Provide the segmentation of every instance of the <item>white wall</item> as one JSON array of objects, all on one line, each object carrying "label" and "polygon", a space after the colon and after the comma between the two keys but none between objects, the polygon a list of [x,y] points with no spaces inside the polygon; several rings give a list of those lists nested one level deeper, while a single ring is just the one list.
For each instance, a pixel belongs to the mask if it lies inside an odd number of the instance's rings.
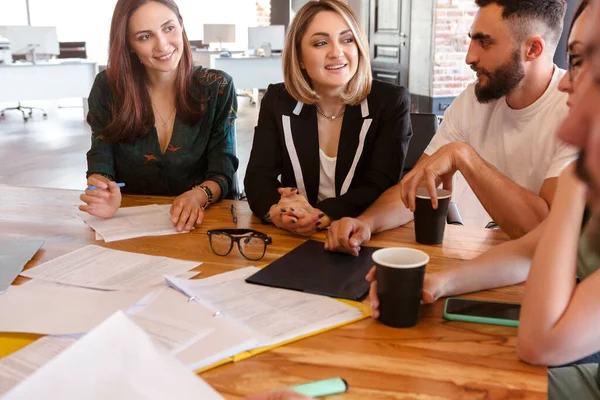
[{"label": "white wall", "polygon": [[27,25],[27,18],[25,1],[0,0],[0,25]]},{"label": "white wall", "polygon": [[241,49],[245,49],[247,45],[247,31],[249,26],[257,26],[256,9],[255,1],[249,0],[178,0],[177,2],[184,21],[185,29],[190,40],[203,40],[203,24],[236,24],[236,48]]},{"label": "white wall", "polygon": [[101,64],[105,64],[107,59],[109,31],[112,13],[117,0],[104,0],[100,1],[86,0],[29,0],[32,25],[45,26],[56,26],[59,41],[85,41],[89,58],[97,61]]},{"label": "white wall", "polygon": [[[105,64],[107,59],[110,24],[116,0],[29,0],[30,4],[31,24],[39,26],[56,26],[59,41],[85,41],[89,58],[97,61],[101,64]],[[245,48],[247,43],[247,26],[257,26],[255,1],[249,0],[177,0],[188,36],[192,40],[203,40],[203,23],[217,24],[221,23],[236,24],[236,48]],[[27,21],[26,15],[25,0],[0,0],[0,25],[25,25]]]},{"label": "white wall", "polygon": [[429,97],[432,95],[433,55],[433,31],[432,27],[434,23],[434,0],[412,0],[411,21],[410,51],[409,76],[409,81],[408,88],[411,94],[419,95]]}]

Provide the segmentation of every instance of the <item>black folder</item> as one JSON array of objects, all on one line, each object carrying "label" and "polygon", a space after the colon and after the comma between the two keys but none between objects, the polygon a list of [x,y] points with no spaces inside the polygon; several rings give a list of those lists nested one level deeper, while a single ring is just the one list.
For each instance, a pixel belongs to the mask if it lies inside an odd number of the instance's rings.
[{"label": "black folder", "polygon": [[357,257],[346,254],[326,251],[322,242],[309,240],[246,279],[246,282],[255,284],[301,291],[316,294],[359,301],[365,298],[368,293],[370,284],[364,278],[373,265],[371,255],[377,248],[363,246]]}]

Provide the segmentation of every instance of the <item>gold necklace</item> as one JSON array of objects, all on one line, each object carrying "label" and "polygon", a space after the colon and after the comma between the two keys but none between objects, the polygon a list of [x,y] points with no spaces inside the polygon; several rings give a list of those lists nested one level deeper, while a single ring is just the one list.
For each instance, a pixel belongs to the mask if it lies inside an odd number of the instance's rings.
[{"label": "gold necklace", "polygon": [[158,114],[159,118],[162,120],[163,129],[166,130],[167,130],[168,123],[166,122],[170,121],[171,117],[172,117],[176,110],[176,108],[173,109],[168,118],[165,122],[165,120],[159,112],[153,107],[154,111]]},{"label": "gold necklace", "polygon": [[345,106],[344,108],[340,114],[330,116],[325,114],[321,109],[318,104],[315,103],[316,107],[318,112],[327,119],[331,121],[332,121],[343,116],[345,112]]}]

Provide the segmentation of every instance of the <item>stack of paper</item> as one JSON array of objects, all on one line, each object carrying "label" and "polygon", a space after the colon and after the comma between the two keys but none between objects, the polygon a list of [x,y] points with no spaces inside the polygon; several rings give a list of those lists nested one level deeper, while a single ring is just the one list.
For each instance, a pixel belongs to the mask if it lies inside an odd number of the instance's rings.
[{"label": "stack of paper", "polygon": [[254,332],[261,346],[271,345],[309,333],[357,319],[362,317],[360,310],[332,298],[300,292],[245,283],[245,279],[258,271],[257,267],[250,267],[198,280],[186,280],[178,278],[166,277],[170,284],[195,300],[228,319]]},{"label": "stack of paper", "polygon": [[108,249],[99,246],[89,245],[22,272],[21,276],[69,285],[107,290],[135,290],[152,287],[164,282],[163,276],[177,274],[191,270],[201,263],[195,262]]},{"label": "stack of paper", "polygon": [[[220,337],[209,335],[178,354],[178,358],[194,369],[204,368],[225,358],[234,356],[241,352],[284,343],[289,340],[312,334],[364,318],[365,314],[355,307],[328,297],[245,283],[245,279],[259,270],[253,266],[198,280],[186,280],[170,277],[166,278],[170,285],[196,301],[206,309],[205,315],[212,315],[216,324],[218,320],[221,326],[215,329],[214,334]],[[234,337],[242,331],[241,337]],[[214,351],[218,347],[220,351]]]},{"label": "stack of paper", "polygon": [[217,400],[222,398],[218,393],[163,349],[157,348],[151,338],[123,313],[117,313],[81,339],[69,347],[7,393],[3,399],[7,400],[48,398],[49,393],[54,398],[67,400],[84,398],[89,400],[122,399],[190,399]]},{"label": "stack of paper", "polygon": [[200,328],[211,329],[210,333],[176,353],[177,358],[194,370],[208,366],[258,346],[258,342],[254,333],[246,328],[218,315],[214,317],[214,312],[199,303],[192,301],[178,291],[168,288],[145,300],[143,306],[131,309],[127,312],[135,319],[138,315],[157,315],[168,316],[171,320],[185,321],[188,325]]},{"label": "stack of paper", "polygon": [[184,232],[178,232],[173,226],[170,213],[170,205],[155,205],[120,208],[112,218],[108,219],[98,218],[83,212],[77,213],[96,233],[96,239],[109,242],[146,236],[158,236],[175,234]]},{"label": "stack of paper", "polygon": [[88,246],[26,271],[23,275],[36,279],[31,283],[10,288],[0,299],[0,331],[51,334],[72,334],[89,332],[96,324],[117,310],[125,310],[132,320],[148,333],[155,345],[174,355],[192,370],[206,368],[218,363],[246,358],[273,346],[364,318],[366,314],[356,307],[328,297],[246,283],[245,279],[255,273],[259,269],[250,267],[199,280],[189,280],[168,276],[168,287],[162,274],[182,274],[199,264],[197,263],[112,250],[96,246]]},{"label": "stack of paper", "polygon": [[0,396],[8,391],[48,362],[76,341],[76,338],[46,336],[37,340],[31,344],[15,352],[4,358],[0,359]]}]

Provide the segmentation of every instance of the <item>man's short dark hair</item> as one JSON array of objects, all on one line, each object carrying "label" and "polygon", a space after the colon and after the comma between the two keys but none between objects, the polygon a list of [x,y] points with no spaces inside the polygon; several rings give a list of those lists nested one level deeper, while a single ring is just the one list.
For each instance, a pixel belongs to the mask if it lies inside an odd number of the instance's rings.
[{"label": "man's short dark hair", "polygon": [[514,28],[515,38],[520,41],[524,40],[529,33],[532,22],[539,22],[544,24],[547,29],[548,36],[543,38],[551,43],[552,47],[556,46],[562,33],[567,4],[565,0],[475,0],[475,3],[481,8],[491,4],[496,4],[503,8],[503,19],[512,21]]}]

